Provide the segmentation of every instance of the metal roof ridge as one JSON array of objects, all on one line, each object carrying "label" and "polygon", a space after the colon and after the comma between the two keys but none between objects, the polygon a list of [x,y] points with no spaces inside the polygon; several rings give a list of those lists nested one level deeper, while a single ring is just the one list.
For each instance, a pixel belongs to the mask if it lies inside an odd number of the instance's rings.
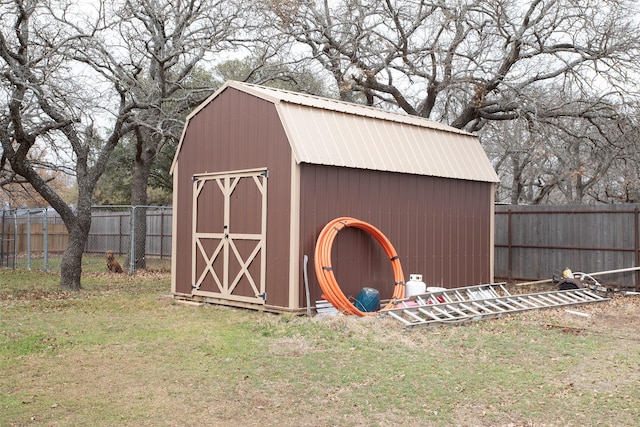
[{"label": "metal roof ridge", "polygon": [[[245,82],[233,81],[228,81],[224,86],[234,88],[274,103],[277,104],[282,102],[323,109],[366,117],[403,123],[437,130],[471,136],[476,136],[471,133],[427,118],[386,110],[379,108],[345,101],[336,99],[265,86]],[[316,101],[311,103],[310,99]]]}]

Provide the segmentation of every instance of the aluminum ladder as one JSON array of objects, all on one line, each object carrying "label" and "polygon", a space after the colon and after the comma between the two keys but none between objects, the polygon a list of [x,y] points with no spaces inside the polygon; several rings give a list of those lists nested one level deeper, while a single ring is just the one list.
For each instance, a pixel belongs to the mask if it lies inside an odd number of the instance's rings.
[{"label": "aluminum ladder", "polygon": [[529,294],[510,294],[502,283],[451,289],[421,294],[397,301],[394,308],[384,310],[380,313],[386,313],[404,324],[405,328],[411,328],[421,326],[430,326],[460,323],[500,317],[507,314],[530,310],[577,305],[610,300],[587,289],[575,289],[551,291]]}]

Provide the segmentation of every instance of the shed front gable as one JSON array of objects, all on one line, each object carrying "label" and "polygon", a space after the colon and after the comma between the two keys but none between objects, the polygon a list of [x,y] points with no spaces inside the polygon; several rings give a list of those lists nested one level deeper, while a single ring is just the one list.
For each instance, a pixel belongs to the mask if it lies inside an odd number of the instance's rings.
[{"label": "shed front gable", "polygon": [[[243,286],[243,301],[257,301],[254,294],[262,294],[263,284],[287,279],[288,273],[287,266],[276,263],[272,259],[289,260],[289,230],[291,174],[292,157],[284,130],[272,103],[232,89],[222,93],[191,118],[185,131],[178,164],[174,167],[174,196],[177,220],[175,226],[176,252],[181,260],[175,264],[175,293],[194,296],[193,286],[207,296],[227,293],[231,295]],[[226,204],[233,210],[225,217],[235,224],[251,224],[249,228],[240,230],[239,240],[250,240],[259,234],[261,243],[246,243],[246,251],[237,245],[229,247],[228,259],[236,263],[235,270],[226,280],[221,279],[222,273],[215,277],[211,270],[223,268],[218,255],[214,256],[224,231],[210,228],[208,223],[219,222],[225,213],[215,209],[223,209]],[[270,291],[266,305],[287,306],[289,297],[288,289]],[[259,232],[254,230],[255,218],[250,217],[257,209],[257,205],[264,214],[265,221]],[[235,181],[235,177],[240,175],[248,177]],[[245,186],[241,189],[235,186],[236,182]],[[194,276],[194,262],[199,273]],[[197,189],[198,182],[206,183]],[[254,175],[246,173],[251,171],[258,171]],[[269,193],[266,197],[267,178]],[[237,199],[244,194],[251,196]]]}]

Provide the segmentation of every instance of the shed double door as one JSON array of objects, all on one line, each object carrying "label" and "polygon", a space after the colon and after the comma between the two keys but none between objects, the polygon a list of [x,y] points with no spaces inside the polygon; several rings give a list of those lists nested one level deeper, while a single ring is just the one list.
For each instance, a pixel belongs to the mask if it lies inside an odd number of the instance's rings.
[{"label": "shed double door", "polygon": [[229,300],[260,304],[264,304],[266,300],[265,286],[266,258],[267,169],[215,174],[202,174],[193,176],[192,284],[193,294]]}]

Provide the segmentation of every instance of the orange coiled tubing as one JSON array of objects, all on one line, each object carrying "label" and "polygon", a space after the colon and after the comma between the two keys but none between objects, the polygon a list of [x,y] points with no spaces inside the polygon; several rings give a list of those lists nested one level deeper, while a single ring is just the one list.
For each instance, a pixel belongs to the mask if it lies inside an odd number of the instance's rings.
[{"label": "orange coiled tubing", "polygon": [[390,308],[395,300],[404,298],[405,292],[405,285],[403,271],[397,254],[393,246],[386,236],[375,227],[363,221],[349,217],[340,217],[329,222],[320,232],[317,242],[314,255],[314,264],[317,277],[323,293],[323,298],[330,302],[337,309],[345,313],[363,316],[370,315],[375,313],[361,311],[354,306],[344,294],[337,282],[331,264],[331,249],[338,232],[347,227],[354,227],[364,230],[377,240],[382,247],[392,263],[395,285],[392,297],[387,305],[383,310]]}]

